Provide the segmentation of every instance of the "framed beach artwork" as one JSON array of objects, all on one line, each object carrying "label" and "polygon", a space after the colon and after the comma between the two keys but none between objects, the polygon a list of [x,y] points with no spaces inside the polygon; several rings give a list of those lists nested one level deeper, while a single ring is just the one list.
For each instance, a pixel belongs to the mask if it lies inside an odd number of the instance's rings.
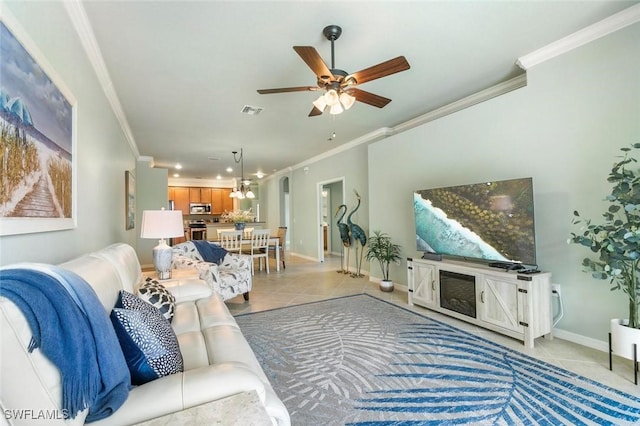
[{"label": "framed beach artwork", "polygon": [[76,212],[77,195],[76,186],[76,100],[16,20],[4,9],[0,22],[0,100],[0,214],[0,235],[6,235],[65,230],[75,228],[77,223]]},{"label": "framed beach artwork", "polygon": [[136,211],[135,202],[135,179],[133,175],[130,171],[125,171],[125,229],[130,230],[135,228],[135,209]]}]

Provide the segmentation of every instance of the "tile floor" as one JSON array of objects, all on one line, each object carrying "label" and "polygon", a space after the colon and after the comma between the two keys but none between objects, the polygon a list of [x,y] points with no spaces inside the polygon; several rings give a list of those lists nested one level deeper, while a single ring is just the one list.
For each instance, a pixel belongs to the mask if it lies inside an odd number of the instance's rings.
[{"label": "tile floor", "polygon": [[271,274],[256,269],[249,302],[245,302],[242,296],[227,301],[227,305],[233,314],[247,313],[306,303],[355,294],[366,293],[410,309],[423,315],[434,318],[544,361],[561,367],[625,392],[640,396],[640,385],[633,384],[633,362],[615,357],[613,371],[609,370],[608,353],[596,350],[564,340],[556,338],[552,340],[537,338],[533,349],[526,349],[521,342],[418,306],[409,307],[407,303],[407,293],[398,289],[390,293],[380,292],[377,283],[369,281],[368,276],[356,278],[337,272],[340,268],[340,258],[336,256],[328,256],[323,264],[286,254],[286,268],[276,273],[274,260],[270,259]]}]

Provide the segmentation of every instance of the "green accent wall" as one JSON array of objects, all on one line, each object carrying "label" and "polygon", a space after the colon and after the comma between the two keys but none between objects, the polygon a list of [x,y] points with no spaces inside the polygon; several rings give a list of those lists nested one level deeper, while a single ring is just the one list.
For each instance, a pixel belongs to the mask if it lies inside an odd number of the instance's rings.
[{"label": "green accent wall", "polygon": [[[606,342],[610,318],[625,317],[628,305],[622,292],[610,292],[608,282],[595,280],[581,270],[581,259],[591,253],[587,249],[567,243],[573,210],[579,210],[583,216],[599,220],[607,205],[601,200],[610,192],[606,177],[621,147],[640,141],[640,25],[636,24],[534,67],[528,71],[526,87],[421,126],[369,146],[370,225],[391,234],[404,247],[406,256],[420,256],[415,250],[415,232],[413,223],[412,192],[418,189],[521,177],[533,177],[538,263],[541,269],[553,272],[552,282],[561,284],[565,315],[557,327],[567,332]],[[392,270],[393,278],[407,284],[404,263]],[[383,171],[393,165],[393,181]]]}]

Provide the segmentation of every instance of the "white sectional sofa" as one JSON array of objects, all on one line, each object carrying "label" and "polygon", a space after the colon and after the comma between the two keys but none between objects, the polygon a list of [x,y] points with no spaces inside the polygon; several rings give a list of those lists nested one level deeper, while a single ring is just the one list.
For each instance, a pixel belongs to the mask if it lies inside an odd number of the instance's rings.
[{"label": "white sectional sofa", "polygon": [[[184,372],[169,375],[131,388],[123,405],[110,416],[92,423],[96,425],[120,425],[133,424],[179,411],[246,391],[256,391],[274,425],[290,425],[290,419],[286,408],[275,393],[245,338],[220,297],[201,279],[179,281],[173,280],[167,288],[176,296],[175,314],[171,325],[177,337],[184,364]],[[61,376],[57,368],[37,349],[30,353],[26,350],[32,335],[28,323],[19,308],[7,298],[0,297],[0,410],[39,410],[46,413],[61,412]],[[86,280],[95,291],[108,317],[117,299],[119,291],[124,290],[133,293],[143,278],[139,262],[133,248],[125,244],[115,244],[93,253],[87,254],[58,266],[74,272]],[[46,424],[84,424],[86,409],[71,420],[60,418],[47,420]],[[33,424],[33,420],[8,419],[6,415],[0,417],[0,423],[21,424]]]}]

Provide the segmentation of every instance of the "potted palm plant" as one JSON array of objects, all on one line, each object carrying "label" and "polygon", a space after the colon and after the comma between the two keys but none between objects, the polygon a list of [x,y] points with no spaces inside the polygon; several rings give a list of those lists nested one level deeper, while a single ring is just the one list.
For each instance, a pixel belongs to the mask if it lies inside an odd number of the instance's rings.
[{"label": "potted palm plant", "polygon": [[399,263],[400,259],[401,259],[400,254],[401,247],[397,244],[393,243],[390,236],[380,231],[374,231],[373,235],[369,237],[368,246],[366,254],[366,258],[368,261],[377,260],[380,266],[383,277],[380,283],[380,291],[391,292],[394,288],[393,282],[389,278],[389,269],[391,263]]},{"label": "potted palm plant", "polygon": [[629,315],[627,319],[611,319],[611,348],[614,354],[633,360],[633,344],[635,343],[640,351],[640,199],[640,171],[636,165],[637,160],[630,155],[631,149],[640,149],[640,142],[621,149],[623,155],[621,160],[614,164],[607,179],[612,185],[611,193],[604,199],[610,203],[603,215],[604,221],[598,225],[589,220],[583,221],[578,212],[574,211],[573,225],[580,224],[582,227],[580,233],[572,233],[569,242],[585,246],[598,255],[597,259],[585,258],[582,263],[586,272],[590,272],[593,278],[610,281],[613,290],[620,290],[627,294]]}]

